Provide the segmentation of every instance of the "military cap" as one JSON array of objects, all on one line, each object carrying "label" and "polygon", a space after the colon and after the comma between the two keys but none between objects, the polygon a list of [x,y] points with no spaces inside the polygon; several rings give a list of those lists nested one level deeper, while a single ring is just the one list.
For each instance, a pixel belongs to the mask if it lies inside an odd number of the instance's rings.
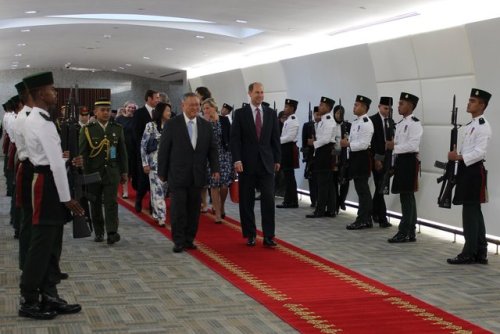
[{"label": "military cap", "polygon": [[492,95],[489,93],[483,90],[475,88],[474,87],[471,91],[470,97],[474,97],[482,99],[486,103],[488,103]]},{"label": "military cap", "polygon": [[411,102],[414,106],[415,109],[418,103],[419,99],[417,96],[416,96],[409,93],[403,92],[402,92],[400,96],[400,100],[403,100]]},{"label": "military cap", "polygon": [[325,104],[329,105],[330,109],[332,109],[335,104],[335,101],[334,100],[327,97],[322,96],[320,102],[323,103],[327,103]]},{"label": "military cap", "polygon": [[226,110],[232,111],[233,109],[234,108],[226,103],[224,103],[223,106],[223,108],[228,109]]},{"label": "military cap", "polygon": [[3,104],[2,105],[3,108],[6,112],[7,108],[7,104],[5,103]]},{"label": "military cap", "polygon": [[393,104],[393,98],[391,97],[382,96],[380,99],[380,100],[379,104],[381,105],[392,106]]},{"label": "military cap", "polygon": [[286,99],[285,101],[285,105],[289,105],[293,107],[294,109],[295,110],[296,110],[298,105],[298,101],[291,99]]},{"label": "military cap", "polygon": [[11,102],[13,106],[13,108],[16,108],[19,103],[20,103],[20,99],[18,95],[16,95],[11,98]]},{"label": "military cap", "polygon": [[42,72],[44,73],[40,73],[36,74],[23,78],[23,81],[27,89],[31,89],[35,88],[49,85],[53,85],[54,83],[52,72]]},{"label": "military cap", "polygon": [[89,115],[89,111],[88,111],[87,107],[83,106],[79,108],[79,113],[81,116],[85,116]]},{"label": "military cap", "polygon": [[369,108],[372,101],[370,101],[372,100],[366,97],[361,95],[357,95],[355,101],[357,102],[364,103],[367,107],[368,108]]},{"label": "military cap", "polygon": [[15,87],[19,95],[21,95],[26,91],[26,87],[23,81],[20,82],[15,85]]},{"label": "military cap", "polygon": [[111,102],[109,98],[100,98],[96,100],[94,104],[95,107],[99,107],[103,106],[104,107],[109,107],[111,106]]}]

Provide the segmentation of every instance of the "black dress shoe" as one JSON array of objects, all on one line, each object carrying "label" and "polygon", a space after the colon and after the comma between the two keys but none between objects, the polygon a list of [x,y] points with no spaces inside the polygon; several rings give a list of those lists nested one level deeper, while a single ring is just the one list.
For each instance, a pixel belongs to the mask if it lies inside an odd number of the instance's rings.
[{"label": "black dress shoe", "polygon": [[69,277],[68,273],[65,273],[61,272],[60,274],[60,278],[61,280],[65,280],[69,278]]},{"label": "black dress shoe", "polygon": [[461,253],[454,258],[449,258],[447,259],[447,263],[452,264],[472,264],[476,262],[476,260],[474,257],[462,255]]},{"label": "black dress shoe", "polygon": [[372,227],[372,224],[373,223],[369,222],[356,221],[346,226],[346,229],[349,230],[357,230],[364,229]]},{"label": "black dress shoe", "polygon": [[382,228],[387,228],[392,226],[392,224],[387,221],[383,221],[385,222],[379,222],[379,227]]},{"label": "black dress shoe", "polygon": [[184,249],[195,250],[198,248],[195,244],[191,242],[192,243],[185,243],[184,245]]},{"label": "black dress shoe", "polygon": [[175,244],[173,248],[173,252],[176,253],[180,253],[184,251],[184,247],[181,245]]},{"label": "black dress shoe", "polygon": [[306,215],[305,217],[308,218],[320,218],[326,216],[323,214],[315,213],[314,211],[314,213]]},{"label": "black dress shoe", "polygon": [[299,207],[298,204],[289,204],[283,203],[275,206],[278,208],[297,208]]},{"label": "black dress shoe", "polygon": [[476,256],[475,260],[477,261],[475,262],[481,264],[486,265],[488,264],[488,260],[487,257],[481,256]]},{"label": "black dress shoe", "polygon": [[103,235],[98,234],[98,235],[95,236],[94,241],[97,242],[103,242],[104,238]]},{"label": "black dress shoe", "polygon": [[138,213],[142,212],[142,207],[141,203],[137,203],[136,201],[135,206],[135,211]]},{"label": "black dress shoe", "polygon": [[43,295],[42,298],[41,309],[45,311],[54,311],[58,314],[72,314],[80,312],[82,308],[80,304],[69,304],[63,299],[58,297],[54,297]]},{"label": "black dress shoe", "polygon": [[334,212],[325,212],[325,217],[329,217],[333,218],[336,217],[336,213]]},{"label": "black dress shoe", "polygon": [[107,240],[107,244],[113,244],[119,241],[120,241],[121,237],[120,237],[119,233],[115,232],[113,233],[109,233],[108,236]]},{"label": "black dress shoe", "polygon": [[277,243],[270,237],[264,237],[263,241],[263,245],[267,247],[276,247],[277,245]]},{"label": "black dress shoe", "polygon": [[406,233],[400,232],[399,232],[387,241],[390,243],[402,243],[410,241]]},{"label": "black dress shoe", "polygon": [[56,317],[58,313],[57,312],[52,310],[48,311],[42,310],[39,303],[38,302],[34,303],[30,303],[24,302],[25,303],[21,303],[18,313],[19,316],[24,317],[41,320],[50,320]]},{"label": "black dress shoe", "polygon": [[256,244],[256,237],[254,236],[250,237],[249,236],[246,244],[248,246],[255,246]]}]

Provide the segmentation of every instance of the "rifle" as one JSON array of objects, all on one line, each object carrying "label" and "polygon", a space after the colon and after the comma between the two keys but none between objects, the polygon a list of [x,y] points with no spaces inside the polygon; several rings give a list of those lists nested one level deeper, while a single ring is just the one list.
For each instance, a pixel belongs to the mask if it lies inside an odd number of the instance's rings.
[{"label": "rifle", "polygon": [[[300,150],[303,154],[303,157],[302,162],[308,163],[308,162],[312,160],[313,153],[314,149],[311,149],[306,143],[308,138],[304,139],[303,137],[303,145]],[[312,121],[313,117],[313,112],[311,108],[311,102],[309,102],[308,119],[309,123]],[[308,167],[306,164],[306,168]]]},{"label": "rifle", "polygon": [[[448,160],[448,163],[437,161],[436,160],[434,166],[441,169],[444,169],[444,174],[437,179],[437,183],[442,183],[438,199],[438,206],[442,208],[451,208],[452,204],[452,191],[456,184],[456,178],[458,166],[458,161],[454,161]],[[458,110],[456,106],[456,98],[454,94],[453,98],[453,102],[451,122],[453,126],[451,130],[450,139],[450,152],[456,149],[458,133],[458,128],[461,126],[457,124],[457,114]]]},{"label": "rifle", "polygon": [[[392,156],[393,150],[385,150],[384,161],[384,173],[383,177],[380,182],[379,187],[379,194],[388,195],[390,194],[390,179],[393,173]],[[394,123],[393,118],[392,97],[390,100],[390,106],[389,113],[388,117],[384,120],[385,124],[385,136],[386,140],[392,140],[394,136]]]},{"label": "rifle", "polygon": [[[75,84],[75,89],[71,88],[69,98],[66,107],[66,112],[61,123],[61,144],[63,151],[69,151],[69,156],[68,175],[72,196],[76,201],[80,202],[83,196],[87,198],[83,187],[87,184],[101,181],[99,173],[95,173],[87,175],[83,175],[82,169],[73,165],[71,162],[75,157],[79,156],[79,140],[80,126],[78,122],[78,86]],[[90,237],[92,228],[87,216],[73,216],[73,237],[76,238]],[[74,93],[75,98],[72,97]]]},{"label": "rifle", "polygon": [[[348,183],[349,179],[348,175],[349,163],[348,150],[346,146],[345,148],[341,148],[339,163],[340,166],[339,171],[339,185],[344,185]],[[345,110],[341,104],[341,100],[339,97],[339,106],[341,107],[339,110],[340,114],[341,128],[341,138],[345,138],[349,136],[349,129],[347,124],[344,119]]]},{"label": "rifle", "polygon": [[311,102],[309,101],[308,117],[308,122],[311,122],[313,118],[313,113],[311,107]]}]

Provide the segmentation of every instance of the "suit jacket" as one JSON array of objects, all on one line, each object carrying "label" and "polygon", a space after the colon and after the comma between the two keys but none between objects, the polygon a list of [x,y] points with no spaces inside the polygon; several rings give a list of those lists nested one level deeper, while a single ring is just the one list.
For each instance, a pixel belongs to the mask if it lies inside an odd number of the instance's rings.
[{"label": "suit jacket", "polygon": [[377,113],[369,117],[373,123],[374,131],[371,141],[371,151],[373,156],[378,155],[385,155],[385,141],[384,126],[383,121],[378,112]]},{"label": "suit jacket", "polygon": [[241,161],[243,165],[243,171],[250,174],[255,173],[258,167],[258,161],[261,160],[267,172],[273,175],[274,171],[274,163],[281,163],[281,151],[280,136],[276,112],[270,108],[262,105],[262,113],[263,125],[261,131],[260,139],[257,138],[255,123],[253,116],[253,112],[250,105],[249,105],[235,111],[231,128],[231,142],[230,142],[233,161]]},{"label": "suit jacket", "polygon": [[230,149],[230,139],[231,123],[228,117],[224,116],[219,116],[220,121],[222,130],[222,137],[221,139],[222,147],[225,151],[229,151]]},{"label": "suit jacket", "polygon": [[143,106],[135,111],[133,118],[134,128],[134,137],[133,139],[135,147],[138,151],[139,157],[140,155],[140,144],[144,131],[146,124],[152,121],[152,119],[148,111],[145,106]]},{"label": "suit jacket", "polygon": [[210,170],[213,172],[219,172],[219,168],[217,150],[217,146],[211,124],[199,116],[196,120],[197,132],[197,140],[196,149],[193,149],[184,117],[182,113],[172,119],[164,126],[160,142],[158,154],[158,175],[162,178],[167,180],[168,184],[172,189],[184,187],[203,187],[208,183],[207,172],[207,158],[210,164]]}]

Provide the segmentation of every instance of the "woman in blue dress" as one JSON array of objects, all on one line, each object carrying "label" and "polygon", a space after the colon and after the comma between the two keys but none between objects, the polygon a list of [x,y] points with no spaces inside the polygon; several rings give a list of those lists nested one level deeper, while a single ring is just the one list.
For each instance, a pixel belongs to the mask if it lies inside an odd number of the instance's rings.
[{"label": "woman in blue dress", "polygon": [[[140,148],[141,152],[142,165],[145,173],[149,175],[152,212],[153,218],[157,221],[158,225],[164,227],[166,220],[166,205],[165,201],[166,189],[166,183],[162,182],[157,174],[158,156],[158,145],[160,141],[161,133],[163,127],[170,118],[171,114],[171,105],[160,101],[154,109],[151,122],[147,123],[143,135]],[[156,147],[152,144],[156,139]]]},{"label": "woman in blue dress", "polygon": [[223,218],[225,218],[225,202],[228,194],[228,190],[235,177],[229,143],[230,133],[230,122],[227,117],[219,115],[217,104],[213,98],[207,98],[202,103],[203,116],[212,124],[215,140],[216,138],[218,152],[220,173],[220,180],[215,180],[210,176],[211,174],[209,167],[207,167],[207,172],[209,176],[209,185],[211,193],[213,210],[215,211],[216,223],[221,223]]}]

